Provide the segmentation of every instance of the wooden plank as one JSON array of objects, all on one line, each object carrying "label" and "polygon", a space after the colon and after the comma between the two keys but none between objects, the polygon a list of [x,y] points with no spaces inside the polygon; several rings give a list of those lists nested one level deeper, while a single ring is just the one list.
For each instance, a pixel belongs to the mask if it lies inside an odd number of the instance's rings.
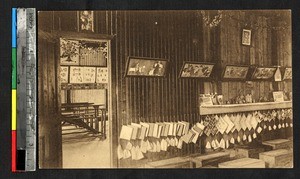
[{"label": "wooden plank", "polygon": [[229,160],[230,160],[230,153],[228,152],[218,152],[216,153],[210,154],[198,156],[192,155],[190,159],[194,168],[200,168],[211,165],[215,166],[219,164],[220,163],[225,162]]},{"label": "wooden plank", "polygon": [[261,160],[248,158],[241,158],[243,159],[238,159],[226,162],[220,163],[218,164],[219,168],[265,168],[265,162]]},{"label": "wooden plank", "polygon": [[292,148],[293,146],[293,141],[286,139],[274,139],[276,140],[263,141],[262,144],[265,145],[271,146],[273,149],[277,149]]},{"label": "wooden plank", "polygon": [[279,149],[277,150],[273,150],[268,152],[264,152],[259,154],[259,159],[260,159],[266,162],[266,166],[269,168],[292,168],[293,166],[293,152],[290,150],[283,149]]},{"label": "wooden plank", "polygon": [[190,167],[190,163],[189,158],[185,157],[176,157],[174,158],[173,158],[162,160],[157,161],[153,162],[148,162],[145,166],[145,168],[188,168]]}]

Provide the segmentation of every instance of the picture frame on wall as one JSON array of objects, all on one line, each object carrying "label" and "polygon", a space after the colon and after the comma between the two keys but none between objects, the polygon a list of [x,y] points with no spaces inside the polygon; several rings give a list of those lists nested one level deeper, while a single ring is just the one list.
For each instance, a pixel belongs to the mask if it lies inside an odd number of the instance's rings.
[{"label": "picture frame on wall", "polygon": [[223,80],[246,80],[249,69],[249,66],[239,65],[226,65],[223,71],[223,75],[222,76]]},{"label": "picture frame on wall", "polygon": [[245,29],[243,29],[242,32],[242,45],[250,46],[251,44],[251,30]]},{"label": "picture frame on wall", "polygon": [[284,100],[284,95],[283,91],[275,91],[274,93],[273,91],[273,96],[274,102],[283,102]]},{"label": "picture frame on wall", "polygon": [[69,67],[67,66],[60,66],[60,82],[63,83],[69,83]]},{"label": "picture frame on wall", "polygon": [[251,79],[254,80],[268,80],[273,79],[274,75],[276,71],[277,67],[255,67],[254,72],[253,71]]},{"label": "picture frame on wall", "polygon": [[125,77],[165,77],[166,73],[167,73],[168,61],[167,59],[150,58],[140,57],[128,57],[127,62],[125,74]]},{"label": "picture frame on wall", "polygon": [[94,11],[78,11],[78,27],[79,31],[85,32],[90,31],[90,32],[94,32]]},{"label": "picture frame on wall", "polygon": [[79,65],[79,48],[80,44],[78,40],[69,39],[61,38],[60,39],[60,65]]},{"label": "picture frame on wall", "polygon": [[292,80],[292,67],[285,67],[283,75],[283,80]]},{"label": "picture frame on wall", "polygon": [[185,61],[181,69],[179,77],[182,78],[211,78],[212,72],[215,64],[211,63],[201,62],[193,62]]}]

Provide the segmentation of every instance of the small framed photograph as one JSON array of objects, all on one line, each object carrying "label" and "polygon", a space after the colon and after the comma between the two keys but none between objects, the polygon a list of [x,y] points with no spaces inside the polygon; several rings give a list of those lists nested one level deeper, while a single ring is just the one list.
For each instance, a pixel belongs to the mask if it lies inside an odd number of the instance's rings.
[{"label": "small framed photograph", "polygon": [[271,79],[273,78],[277,68],[275,67],[256,67],[252,75],[252,80],[266,80]]},{"label": "small framed photograph", "polygon": [[223,79],[226,80],[245,80],[247,76],[249,70],[249,66],[245,66],[231,65],[226,65],[226,66],[223,72]]},{"label": "small framed photograph", "polygon": [[180,73],[180,77],[183,78],[210,78],[215,64],[210,63],[198,62],[189,62],[185,61],[183,65]]},{"label": "small framed photograph", "polygon": [[125,76],[128,77],[164,77],[166,74],[168,62],[168,60],[164,59],[149,58],[139,57],[129,57],[127,61],[126,71]]},{"label": "small framed photograph", "polygon": [[277,92],[273,92],[274,103],[275,102],[283,102],[284,100],[284,95],[283,91],[275,91]]},{"label": "small framed photograph", "polygon": [[286,67],[284,71],[283,78],[283,80],[291,80],[292,78],[292,68],[290,67]]},{"label": "small framed photograph", "polygon": [[213,105],[212,96],[209,94],[200,94],[199,98],[199,102],[200,106],[212,106]]},{"label": "small framed photograph", "polygon": [[245,45],[250,46],[251,44],[251,30],[243,29],[242,34],[242,45]]},{"label": "small framed photograph", "polygon": [[63,65],[79,65],[79,48],[80,44],[78,40],[74,40],[68,39],[60,38],[60,64]]},{"label": "small framed photograph", "polygon": [[94,32],[94,12],[92,11],[79,11],[78,14],[78,22],[79,30],[82,31],[89,31]]}]

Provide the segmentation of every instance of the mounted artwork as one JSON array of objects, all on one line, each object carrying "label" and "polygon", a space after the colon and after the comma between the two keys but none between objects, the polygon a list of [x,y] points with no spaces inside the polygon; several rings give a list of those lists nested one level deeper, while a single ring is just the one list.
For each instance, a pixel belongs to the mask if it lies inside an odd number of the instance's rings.
[{"label": "mounted artwork", "polygon": [[71,66],[70,69],[70,83],[83,83],[83,77],[84,71],[83,67],[73,66]]},{"label": "mounted artwork", "polygon": [[94,67],[83,67],[83,74],[82,72],[83,76],[83,83],[95,83],[96,79],[96,68]]},{"label": "mounted artwork", "polygon": [[60,79],[61,83],[68,83],[69,81],[68,82],[69,78],[69,67],[67,66],[61,66],[60,69]]},{"label": "mounted artwork", "polygon": [[211,76],[212,71],[214,66],[214,64],[198,62],[184,62],[184,63],[181,70],[180,75],[181,78],[210,78]]},{"label": "mounted artwork", "polygon": [[108,53],[108,41],[100,40],[102,41],[80,41],[80,65],[91,66],[96,66],[107,67]]},{"label": "mounted artwork", "polygon": [[127,61],[126,73],[125,76],[131,77],[129,76],[142,77],[163,77],[166,75],[166,71],[168,63],[169,62],[165,59],[146,58],[136,57],[129,57]]},{"label": "mounted artwork", "polygon": [[96,77],[96,83],[108,83],[108,70],[107,68],[103,68],[99,67],[97,68]]},{"label": "mounted artwork", "polygon": [[80,31],[89,31],[94,32],[94,12],[92,11],[79,11],[79,20],[78,22]]},{"label": "mounted artwork", "polygon": [[277,68],[275,67],[256,67],[252,75],[252,79],[255,80],[265,80],[273,78],[274,75]]},{"label": "mounted artwork", "polygon": [[249,69],[249,67],[247,66],[228,65],[226,65],[226,66],[223,73],[223,79],[234,80],[245,80],[247,76]]},{"label": "mounted artwork", "polygon": [[250,46],[251,44],[251,30],[243,29],[242,34],[242,45],[245,45]]},{"label": "mounted artwork", "polygon": [[72,40],[68,39],[60,38],[60,64],[63,65],[79,65],[79,41],[76,40]]},{"label": "mounted artwork", "polygon": [[284,71],[283,80],[291,80],[292,78],[292,68],[290,67],[286,67]]}]

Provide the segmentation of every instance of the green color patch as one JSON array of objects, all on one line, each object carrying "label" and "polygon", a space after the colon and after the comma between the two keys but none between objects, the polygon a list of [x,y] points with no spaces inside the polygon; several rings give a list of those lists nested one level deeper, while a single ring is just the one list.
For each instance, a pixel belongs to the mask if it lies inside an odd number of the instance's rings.
[{"label": "green color patch", "polygon": [[16,89],[17,85],[17,53],[16,48],[12,48],[12,89]]}]

